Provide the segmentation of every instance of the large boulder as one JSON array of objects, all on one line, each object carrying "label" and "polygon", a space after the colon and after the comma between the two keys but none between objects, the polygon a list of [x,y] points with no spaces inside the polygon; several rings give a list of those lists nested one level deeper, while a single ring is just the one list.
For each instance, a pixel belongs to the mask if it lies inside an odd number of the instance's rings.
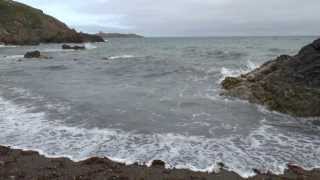
[{"label": "large boulder", "polygon": [[41,56],[41,55],[40,51],[30,51],[32,52],[27,52],[24,56],[24,58],[40,58]]},{"label": "large boulder", "polygon": [[222,86],[225,90],[222,95],[237,97],[247,100],[253,103],[264,105],[270,109],[295,116],[302,117],[313,117],[320,116],[320,38],[312,43],[302,48],[297,55],[294,56],[282,55],[274,60],[266,62],[265,64],[249,73],[241,75],[240,77],[228,77],[222,82]]},{"label": "large boulder", "polygon": [[6,44],[29,45],[36,45],[40,43],[72,43],[95,42],[101,42],[104,40],[95,35],[91,35],[77,32],[73,29],[71,29],[65,24],[51,16],[44,14],[41,10],[33,8],[24,4],[10,0],[0,0],[0,41]]}]

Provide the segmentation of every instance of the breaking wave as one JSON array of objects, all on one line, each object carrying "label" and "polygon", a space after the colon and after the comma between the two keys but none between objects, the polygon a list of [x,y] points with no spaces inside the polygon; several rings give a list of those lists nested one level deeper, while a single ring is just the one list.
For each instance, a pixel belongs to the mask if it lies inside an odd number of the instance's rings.
[{"label": "breaking wave", "polygon": [[106,58],[110,60],[123,59],[129,59],[137,57],[133,55],[120,55],[118,56],[111,56]]},{"label": "breaking wave", "polygon": [[[246,136],[236,135],[232,135],[221,138],[210,138],[199,136],[187,136],[173,133],[157,134],[143,134],[135,132],[128,132],[118,129],[98,128],[90,129],[79,127],[72,127],[65,125],[59,120],[48,120],[47,113],[34,111],[33,107],[29,105],[18,105],[10,101],[0,97],[0,144],[26,149],[37,150],[50,157],[65,156],[69,157],[74,160],[81,160],[93,156],[105,156],[111,159],[129,164],[134,162],[145,163],[149,163],[155,159],[162,159],[168,163],[168,167],[185,168],[203,171],[212,171],[216,169],[219,162],[223,162],[231,170],[236,172],[245,178],[254,175],[252,168],[260,169],[265,172],[269,170],[277,174],[283,173],[287,163],[294,163],[302,166],[308,169],[317,167],[320,163],[320,140],[316,134],[307,136],[295,132],[289,131],[285,133],[281,132],[266,120],[262,120],[260,126],[251,132]],[[60,107],[68,109],[68,107],[51,104],[51,108]],[[17,89],[15,89],[25,95],[25,91]]]},{"label": "breaking wave", "polygon": [[220,71],[221,75],[221,77],[218,82],[219,83],[220,83],[227,77],[236,77],[249,72],[257,68],[259,66],[255,64],[252,61],[248,60],[244,68],[233,69],[224,67],[222,67]]}]

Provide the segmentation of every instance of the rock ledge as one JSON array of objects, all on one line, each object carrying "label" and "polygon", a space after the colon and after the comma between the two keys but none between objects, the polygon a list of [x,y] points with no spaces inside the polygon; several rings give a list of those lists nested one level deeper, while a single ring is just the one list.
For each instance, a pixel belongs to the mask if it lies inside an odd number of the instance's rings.
[{"label": "rock ledge", "polygon": [[294,56],[282,55],[274,60],[266,62],[261,66],[251,72],[244,74],[239,77],[228,77],[222,82],[222,86],[226,91],[221,94],[223,95],[237,97],[248,101],[254,103],[263,105],[272,110],[288,114],[299,117],[316,117],[320,116],[320,38],[312,43],[302,48],[297,55]]}]

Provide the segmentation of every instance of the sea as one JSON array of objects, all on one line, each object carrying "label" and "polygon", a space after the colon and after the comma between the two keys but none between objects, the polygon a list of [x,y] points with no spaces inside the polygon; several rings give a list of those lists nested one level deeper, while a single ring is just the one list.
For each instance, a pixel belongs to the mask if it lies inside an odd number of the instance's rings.
[{"label": "sea", "polygon": [[[253,168],[265,172],[282,173],[288,163],[299,165],[307,169],[320,167],[320,118],[298,118],[276,112],[269,111],[265,107],[253,104],[239,99],[222,96],[221,83],[226,76],[236,76],[251,71],[265,62],[274,59],[282,54],[294,55],[303,46],[313,41],[317,37],[233,37],[181,38],[165,38],[109,39],[104,43],[85,43],[86,51],[61,50],[61,44],[42,44],[38,46],[0,46],[0,144],[23,149],[36,150],[50,157],[66,156],[76,161],[82,160],[92,156],[105,157],[128,164],[136,162],[149,165],[152,160],[160,159],[166,162],[168,168],[185,168],[198,171],[216,171],[221,161],[229,169],[245,177],[254,175]],[[39,50],[48,59],[24,59],[23,55],[28,51]]]}]

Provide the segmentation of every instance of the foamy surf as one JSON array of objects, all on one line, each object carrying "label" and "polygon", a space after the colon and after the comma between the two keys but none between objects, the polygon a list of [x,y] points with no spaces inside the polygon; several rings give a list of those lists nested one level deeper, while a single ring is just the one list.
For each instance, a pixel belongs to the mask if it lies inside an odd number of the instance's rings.
[{"label": "foamy surf", "polygon": [[245,68],[232,69],[230,68],[222,67],[220,71],[221,75],[221,77],[218,82],[219,83],[220,83],[227,77],[236,77],[249,72],[257,68],[259,66],[252,62],[253,61],[248,60],[246,64]]},{"label": "foamy surf", "polygon": [[111,56],[106,59],[108,59],[112,60],[121,59],[127,59],[134,58],[137,56],[131,55],[121,55],[117,56]]},{"label": "foamy surf", "polygon": [[[26,149],[39,151],[50,157],[66,156],[77,161],[81,160],[94,156],[105,156],[111,159],[129,164],[134,162],[147,163],[155,159],[161,159],[168,163],[168,167],[173,168],[186,168],[198,171],[213,171],[218,169],[217,163],[222,162],[231,170],[234,171],[244,177],[248,177],[254,175],[252,169],[255,168],[264,171],[271,171],[276,174],[282,174],[287,163],[294,163],[309,169],[316,167],[320,164],[320,140],[317,135],[305,136],[301,134],[293,132],[283,133],[278,131],[276,127],[266,124],[267,120],[261,121],[261,126],[251,132],[248,136],[232,135],[221,138],[208,138],[200,136],[187,136],[173,133],[157,134],[143,134],[108,128],[102,129],[95,128],[91,129],[76,127],[71,127],[63,124],[61,120],[48,120],[47,114],[43,112],[35,112],[33,107],[29,105],[25,106],[19,105],[0,97],[0,144]],[[31,96],[32,95],[24,90],[16,89],[23,95]],[[52,109],[57,106],[51,105]],[[59,104],[59,108],[64,107]]]},{"label": "foamy surf", "polygon": [[9,59],[7,60],[14,59],[19,59],[24,57],[24,55],[8,55],[6,56],[2,56],[3,59]]},{"label": "foamy surf", "polygon": [[85,48],[90,50],[91,49],[95,49],[98,47],[96,46],[91,43],[86,43],[84,44]]},{"label": "foamy surf", "polygon": [[0,42],[0,48],[14,48],[18,46],[13,45],[9,45],[1,44]]}]

